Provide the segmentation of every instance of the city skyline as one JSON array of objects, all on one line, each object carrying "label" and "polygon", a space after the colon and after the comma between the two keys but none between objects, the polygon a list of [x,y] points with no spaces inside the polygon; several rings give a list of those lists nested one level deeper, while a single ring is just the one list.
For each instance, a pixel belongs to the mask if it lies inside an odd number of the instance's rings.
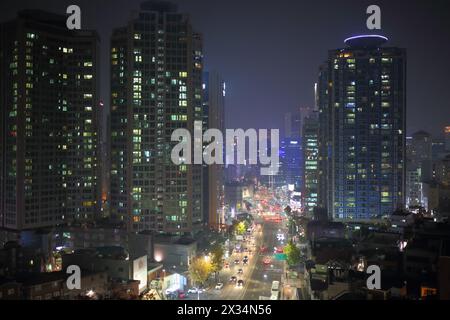
[{"label": "city skyline", "polygon": [[179,300],[178,315],[219,314],[219,310],[194,305],[231,300],[230,312],[243,301],[248,301],[238,314],[279,316],[276,300],[325,300],[450,300],[450,90],[446,89],[450,60],[450,6],[440,0],[431,5],[424,1],[396,2],[381,0],[375,5],[365,0],[323,1],[295,1],[129,0],[32,1],[18,0],[0,12],[0,300]]},{"label": "city skyline", "polygon": [[[220,2],[196,1],[175,1],[180,10],[190,15],[194,27],[203,34],[205,41],[205,66],[207,70],[220,70],[228,85],[226,128],[284,128],[284,113],[293,112],[300,107],[314,106],[314,83],[318,80],[316,67],[326,60],[326,50],[342,46],[345,38],[367,32],[365,25],[367,4],[363,1],[348,0],[339,5],[329,1],[309,2],[284,0],[275,5],[269,1]],[[434,135],[442,135],[448,113],[449,93],[442,86],[445,81],[445,57],[450,54],[450,44],[433,40],[449,38],[449,18],[448,1],[434,1],[430,4],[417,0],[404,5],[394,1],[378,1],[382,11],[382,29],[378,32],[388,37],[392,45],[406,48],[409,53],[408,86],[413,89],[408,91],[407,135],[423,129]],[[114,28],[125,23],[133,10],[137,10],[141,1],[106,1],[77,1],[82,11],[82,28],[97,29],[101,38],[101,97],[108,107],[109,95],[108,40]],[[23,7],[45,9],[62,14],[71,1],[44,1],[38,3],[31,1],[19,1],[10,5],[0,15],[1,20],[14,18],[16,11]],[[327,20],[321,19],[320,8],[328,6]],[[245,22],[245,16],[251,14],[255,17],[249,27]],[[248,115],[260,111],[257,120]],[[423,20],[423,15],[431,15],[433,19]],[[231,117],[231,114],[240,114],[240,117]],[[266,34],[268,40],[257,33]],[[112,17],[105,21],[101,16]],[[425,21],[423,26],[416,21]],[[208,17],[201,13],[208,12]]]}]

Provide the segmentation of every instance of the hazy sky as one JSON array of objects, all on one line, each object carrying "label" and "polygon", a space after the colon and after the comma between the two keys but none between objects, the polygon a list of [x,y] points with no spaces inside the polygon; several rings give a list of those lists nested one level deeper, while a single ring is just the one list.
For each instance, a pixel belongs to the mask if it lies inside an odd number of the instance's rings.
[{"label": "hazy sky", "polygon": [[[280,0],[274,1],[252,0],[174,0],[179,6],[180,11],[190,14],[195,29],[204,35],[204,48],[206,68],[216,70],[222,74],[228,88],[226,103],[228,128],[283,128],[283,114],[300,106],[313,106],[313,86],[317,78],[318,67],[327,57],[327,50],[342,47],[345,37],[366,32],[366,7],[372,4],[378,4],[382,10],[382,33],[391,39],[390,45],[406,47],[408,58],[407,114],[408,134],[423,128],[435,135],[442,131],[443,126],[450,123],[450,0],[373,1],[355,0]],[[112,29],[125,24],[132,10],[139,8],[139,0],[90,0],[86,1],[66,0],[17,0],[0,2],[0,20],[13,18],[18,10],[28,8],[38,8],[64,14],[68,4],[78,4],[82,10],[82,27],[98,29],[102,41],[102,98],[108,103],[109,81],[109,39]]]}]

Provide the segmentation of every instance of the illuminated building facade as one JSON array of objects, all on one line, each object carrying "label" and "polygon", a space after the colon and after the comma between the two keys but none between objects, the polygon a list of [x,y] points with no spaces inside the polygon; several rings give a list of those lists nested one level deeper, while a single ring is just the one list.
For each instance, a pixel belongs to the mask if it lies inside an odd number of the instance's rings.
[{"label": "illuminated building facade", "polygon": [[111,217],[127,224],[129,230],[136,231],[150,230],[162,233],[177,234],[191,233],[202,227],[202,165],[174,165],[171,160],[171,151],[176,142],[171,142],[171,134],[178,128],[186,128],[192,133],[194,121],[203,121],[202,101],[202,37],[193,31],[188,16],[177,12],[177,7],[170,3],[158,1],[149,1],[142,4],[140,9],[125,27],[114,30],[111,41],[111,191]]},{"label": "illuminated building facade", "polygon": [[358,220],[377,219],[390,214],[397,208],[405,205],[405,171],[406,87],[406,53],[404,49],[382,46],[388,38],[373,35],[353,37],[346,40],[347,47],[330,51],[327,62],[321,69],[318,83],[320,130],[320,192],[325,192],[326,196],[319,196],[333,219]]},{"label": "illuminated building facade", "polygon": [[303,179],[303,186],[302,191],[303,205],[305,212],[312,215],[314,207],[318,206],[318,185],[319,163],[318,158],[319,154],[318,139],[319,126],[318,119],[318,113],[314,113],[304,119],[302,136],[303,148],[302,146],[303,153],[304,169],[303,167],[304,174]]},{"label": "illuminated building facade", "polygon": [[280,179],[278,179],[278,186],[286,186],[290,187],[291,191],[301,191],[302,169],[303,165],[302,156],[302,139],[298,137],[296,138],[286,138],[282,139],[280,149]]},{"label": "illuminated building facade", "polygon": [[426,201],[423,198],[423,182],[431,182],[433,175],[432,152],[432,138],[430,134],[424,131],[418,131],[411,136],[413,137],[407,137],[406,150],[406,162],[407,166],[406,171],[406,204],[408,207],[417,206],[425,206]]},{"label": "illuminated building facade", "polygon": [[1,25],[0,48],[1,52],[0,79],[2,129],[1,134],[1,164],[2,168],[0,225],[5,228],[19,230],[57,225],[73,219],[88,220],[94,218],[98,209],[98,135],[97,128],[98,106],[98,35],[92,31],[67,31],[66,17],[35,10],[21,11],[16,19]]}]

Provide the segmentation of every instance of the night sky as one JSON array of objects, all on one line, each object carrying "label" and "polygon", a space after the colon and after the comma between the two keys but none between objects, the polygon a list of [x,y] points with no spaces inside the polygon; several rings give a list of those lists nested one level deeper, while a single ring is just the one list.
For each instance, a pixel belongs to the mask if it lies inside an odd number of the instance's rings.
[{"label": "night sky", "polygon": [[[220,72],[227,83],[227,128],[283,128],[283,116],[285,112],[292,111],[299,106],[313,106],[313,86],[317,79],[318,66],[327,58],[327,50],[342,47],[344,39],[349,36],[367,32],[365,11],[370,4],[378,4],[382,10],[382,29],[379,33],[389,37],[391,45],[407,48],[408,60],[407,115],[408,133],[423,129],[439,135],[444,125],[450,125],[450,0],[379,1],[343,0],[279,0],[275,1],[245,0],[174,0],[179,6],[180,11],[190,14],[195,29],[203,34],[206,69]],[[113,28],[125,25],[131,11],[139,7],[140,0],[90,0],[86,1],[64,0],[0,1],[0,21],[13,18],[19,9],[42,9],[64,14],[67,6],[71,4],[78,4],[82,11],[82,29],[97,29],[102,41],[101,83],[102,99],[109,103],[109,38]]]}]

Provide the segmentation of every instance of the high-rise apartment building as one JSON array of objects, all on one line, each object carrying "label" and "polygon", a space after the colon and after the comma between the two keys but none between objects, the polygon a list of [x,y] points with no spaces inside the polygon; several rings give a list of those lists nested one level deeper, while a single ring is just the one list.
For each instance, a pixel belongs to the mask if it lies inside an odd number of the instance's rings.
[{"label": "high-rise apartment building", "polygon": [[202,227],[202,165],[175,165],[171,160],[171,150],[178,142],[171,142],[171,134],[178,128],[186,128],[193,134],[194,121],[203,121],[202,101],[202,37],[194,32],[188,16],[177,11],[177,7],[171,3],[159,1],[148,1],[141,4],[140,9],[125,27],[114,30],[111,41],[111,173],[111,216],[126,223],[129,229],[135,231],[149,230],[163,233],[178,234],[191,233]]},{"label": "high-rise apartment building", "polygon": [[[224,206],[225,196],[224,192],[225,174],[223,164],[215,164],[207,165],[205,164],[203,170],[203,200],[204,220],[210,229],[219,229],[225,223],[224,218]],[[217,72],[203,72],[203,108],[204,116],[203,124],[204,130],[211,129],[217,129],[225,134],[225,108],[226,84]],[[208,144],[211,142],[204,142]]]},{"label": "high-rise apartment building", "polygon": [[98,209],[98,134],[97,127],[99,74],[98,69],[98,35],[92,31],[69,31],[66,26],[66,17],[35,10],[19,12],[17,19],[1,24],[0,37],[0,63],[1,135],[1,188],[0,227],[19,230],[57,225],[75,219],[94,219]]},{"label": "high-rise apartment building", "polygon": [[405,181],[406,77],[406,53],[404,49],[383,46],[387,38],[375,35],[353,37],[347,39],[345,48],[330,51],[327,62],[320,70],[318,83],[320,130],[319,136],[320,164],[320,192],[326,195],[320,195],[321,201],[334,219],[352,219],[357,220],[376,219],[392,213],[396,208],[404,206],[405,196]]}]

